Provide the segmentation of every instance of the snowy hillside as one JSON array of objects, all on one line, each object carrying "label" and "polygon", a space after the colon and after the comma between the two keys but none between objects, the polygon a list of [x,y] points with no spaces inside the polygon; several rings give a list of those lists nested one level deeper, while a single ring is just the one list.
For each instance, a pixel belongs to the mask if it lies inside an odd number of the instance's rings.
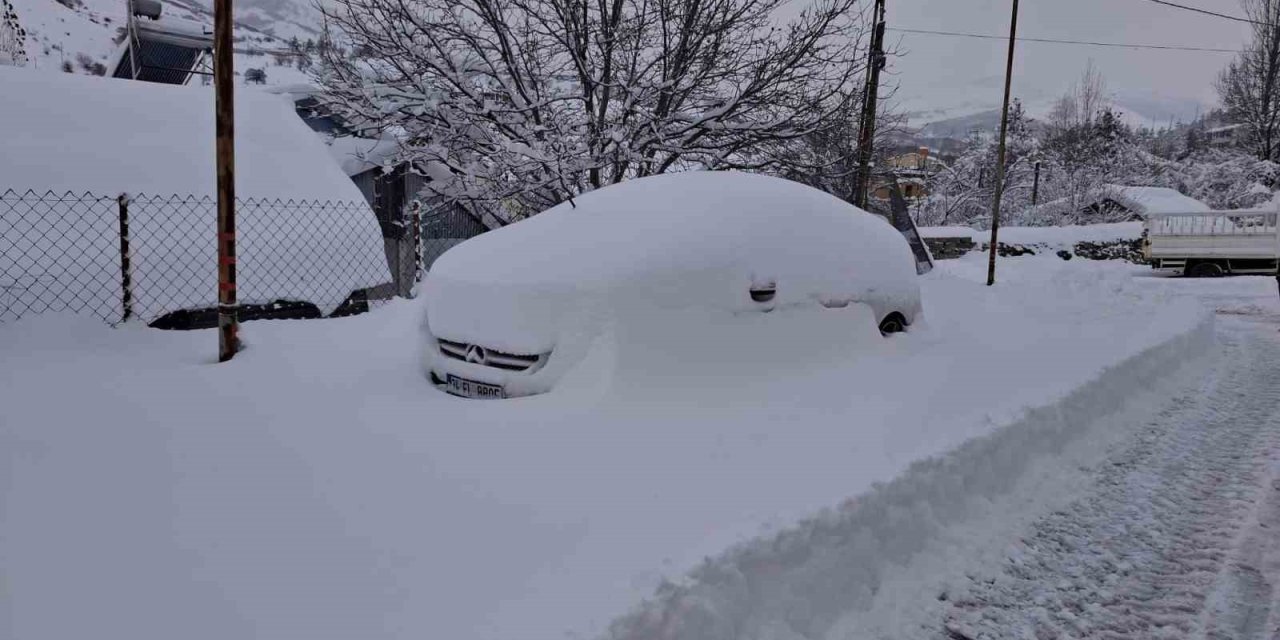
[{"label": "snowy hillside", "polygon": [[[109,73],[122,38],[127,15],[127,2],[123,0],[15,0],[14,7],[20,24],[27,31],[26,48],[30,59],[29,66],[50,71],[69,70],[74,73],[89,74]],[[266,70],[267,85],[291,84],[306,81],[306,74],[292,67],[280,65],[266,52],[285,49],[289,39],[295,37],[302,41],[319,37],[319,14],[304,0],[242,0],[235,5],[237,53],[235,63],[239,74],[250,67]],[[210,3],[205,0],[165,0],[163,15],[212,25]]]},{"label": "snowy hillside", "polygon": [[[938,138],[963,138],[972,131],[990,131],[998,128],[1000,117],[999,103],[1001,94],[997,91],[982,95],[973,94],[957,99],[950,105],[909,100],[904,103],[904,111],[912,128],[918,128],[921,137]],[[1129,126],[1156,128],[1167,127],[1176,122],[1189,122],[1210,109],[1209,105],[1190,100],[1164,97],[1141,92],[1121,91],[1112,96],[1114,105]],[[1027,96],[1014,96],[1022,100],[1024,108],[1031,118],[1045,120],[1059,96],[1043,94],[1034,94]]]}]

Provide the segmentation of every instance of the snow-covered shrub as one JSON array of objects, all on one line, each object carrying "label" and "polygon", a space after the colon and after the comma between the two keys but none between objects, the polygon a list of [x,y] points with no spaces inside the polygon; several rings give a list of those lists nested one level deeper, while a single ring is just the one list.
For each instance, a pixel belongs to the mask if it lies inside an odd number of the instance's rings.
[{"label": "snow-covered shrub", "polygon": [[1267,160],[1259,160],[1254,156],[1237,151],[1208,150],[1189,158],[1178,164],[1179,181],[1185,193],[1207,204],[1213,209],[1236,209],[1257,207],[1271,200],[1275,189],[1280,186],[1280,164]]}]

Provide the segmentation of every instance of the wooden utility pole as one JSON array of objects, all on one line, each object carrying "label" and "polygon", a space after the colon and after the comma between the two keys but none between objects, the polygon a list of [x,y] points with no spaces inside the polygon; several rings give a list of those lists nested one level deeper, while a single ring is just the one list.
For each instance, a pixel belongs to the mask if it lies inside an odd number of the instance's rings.
[{"label": "wooden utility pole", "polygon": [[883,48],[885,29],[885,0],[876,0],[874,12],[874,25],[872,33],[868,63],[868,73],[860,122],[858,147],[859,163],[854,186],[854,197],[856,206],[865,209],[867,205],[869,185],[871,176],[871,163],[878,98],[878,90],[880,71],[886,66],[886,58]]},{"label": "wooden utility pole", "polygon": [[216,127],[218,303],[219,362],[230,361],[238,349],[238,312],[236,282],[235,174],[234,169],[234,86],[232,16],[232,0],[215,0],[214,13],[215,40],[214,45],[214,71],[216,102]]},{"label": "wooden utility pole", "polygon": [[998,147],[998,158],[994,186],[994,196],[987,286],[995,285],[995,271],[998,243],[998,236],[1006,154],[1006,141],[1013,66],[1014,60],[1019,0],[1013,0],[1005,83],[1004,89],[1002,119]]},{"label": "wooden utility pole", "polygon": [[1038,193],[1040,181],[1041,161],[1036,161],[1034,165],[1034,177],[1032,199],[1032,205],[1034,208],[1038,203]]}]

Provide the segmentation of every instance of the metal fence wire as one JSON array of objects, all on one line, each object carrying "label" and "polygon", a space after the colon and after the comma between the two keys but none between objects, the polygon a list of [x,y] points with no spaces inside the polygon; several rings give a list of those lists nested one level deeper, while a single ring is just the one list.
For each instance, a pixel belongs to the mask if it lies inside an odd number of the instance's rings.
[{"label": "metal fence wire", "polygon": [[[34,314],[60,312],[91,314],[112,325],[133,319],[166,328],[190,328],[214,325],[217,301],[216,237],[216,201],[211,197],[18,192],[10,189],[0,194],[0,323]],[[241,319],[277,317],[320,317],[357,313],[401,290],[388,264],[392,249],[367,203],[254,199],[237,199],[238,285]]]}]

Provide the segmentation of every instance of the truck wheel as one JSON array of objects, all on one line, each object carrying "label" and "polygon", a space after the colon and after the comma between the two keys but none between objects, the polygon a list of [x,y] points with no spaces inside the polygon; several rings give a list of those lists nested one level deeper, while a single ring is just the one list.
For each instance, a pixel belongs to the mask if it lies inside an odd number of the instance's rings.
[{"label": "truck wheel", "polygon": [[1212,262],[1200,262],[1192,266],[1187,272],[1187,276],[1195,278],[1207,278],[1220,277],[1224,275],[1224,270],[1218,263]]}]

